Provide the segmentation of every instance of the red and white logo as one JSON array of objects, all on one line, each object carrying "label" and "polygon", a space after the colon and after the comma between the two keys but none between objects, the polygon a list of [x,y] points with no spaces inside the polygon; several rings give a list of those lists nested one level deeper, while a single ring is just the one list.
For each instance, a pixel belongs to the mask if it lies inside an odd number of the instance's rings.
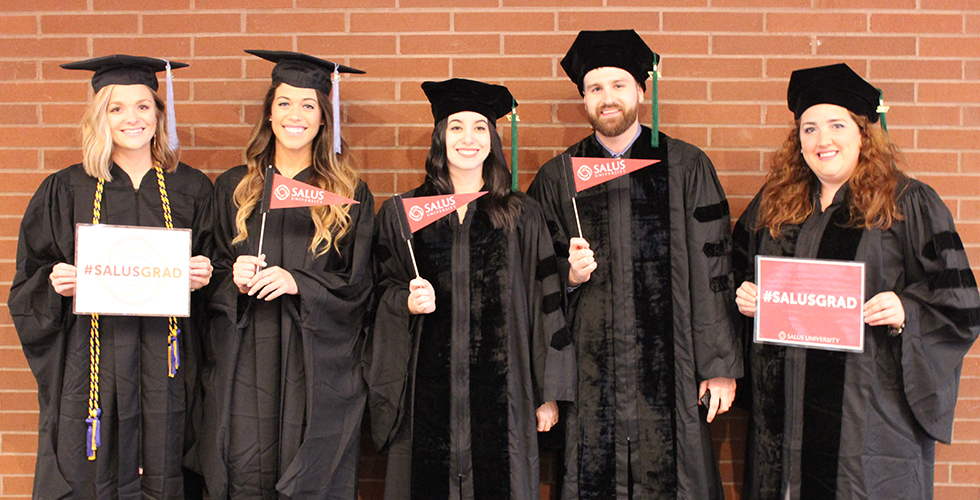
[{"label": "red and white logo", "polygon": [[272,195],[269,206],[270,209],[302,207],[328,205],[355,204],[359,202],[293,179],[274,173]]},{"label": "red and white logo", "polygon": [[575,180],[576,192],[580,192],[584,190],[652,165],[661,160],[641,159],[570,157]]},{"label": "red and white logo", "polygon": [[441,218],[487,193],[486,191],[474,193],[430,196],[409,198],[402,198],[403,205],[407,216],[410,231],[414,233]]}]

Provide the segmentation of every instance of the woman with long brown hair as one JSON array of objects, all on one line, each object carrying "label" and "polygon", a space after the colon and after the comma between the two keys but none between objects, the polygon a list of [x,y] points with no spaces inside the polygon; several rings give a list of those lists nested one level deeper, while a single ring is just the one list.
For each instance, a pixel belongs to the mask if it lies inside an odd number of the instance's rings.
[{"label": "woman with long brown hair", "polygon": [[[215,182],[216,227],[215,288],[210,338],[213,365],[207,381],[206,416],[209,434],[205,439],[205,473],[211,498],[356,498],[360,421],[366,397],[359,367],[358,336],[371,287],[370,250],[374,219],[373,198],[366,184],[356,177],[348,145],[335,134],[337,110],[330,107],[331,79],[357,70],[297,52],[246,51],[276,63],[261,113],[246,149],[247,163],[224,172]],[[360,202],[351,204],[279,209],[260,215],[266,168],[271,165],[275,173]]]},{"label": "woman with long brown hair", "polygon": [[197,386],[201,320],[206,314],[203,292],[191,293],[191,317],[74,315],[72,301],[76,293],[75,225],[80,223],[191,229],[190,289],[206,287],[211,277],[211,182],[204,174],[178,161],[173,127],[170,131],[164,103],[157,95],[157,72],[188,66],[182,63],[129,55],[112,55],[61,65],[67,69],[93,71],[94,97],[86,110],[81,127],[83,161],[48,176],[35,193],[22,220],[14,278],[8,304],[26,356],[37,381],[40,416],[34,498],[190,498],[200,489],[185,489],[185,481],[194,478],[183,466],[194,466],[192,415]]},{"label": "woman with long brown hair", "polygon": [[[878,122],[879,91],[843,64],[794,71],[789,84],[788,103],[797,123],[773,158],[765,185],[740,218],[733,233],[737,291],[736,304],[744,317],[751,409],[743,499],[905,498],[932,499],[935,441],[950,442],[962,360],[980,331],[980,295],[948,207],[930,187],[909,177],[896,167],[904,159]],[[752,343],[752,328],[759,298],[753,261],[756,255],[863,262],[865,266],[864,350],[855,352]]]},{"label": "woman with long brown hair", "polygon": [[430,101],[435,122],[423,185],[403,195],[407,198],[487,193],[413,233],[414,258],[410,253],[402,228],[409,224],[391,198],[382,205],[376,234],[375,263],[378,279],[371,368],[367,373],[373,432],[378,447],[389,451],[384,498],[437,500],[453,498],[497,500],[538,498],[539,473],[536,431],[548,431],[558,420],[556,400],[572,400],[575,384],[574,356],[570,336],[565,328],[557,262],[540,206],[522,193],[513,192],[495,121],[511,110],[514,100],[506,87],[453,78],[443,82],[426,82],[421,86]]}]

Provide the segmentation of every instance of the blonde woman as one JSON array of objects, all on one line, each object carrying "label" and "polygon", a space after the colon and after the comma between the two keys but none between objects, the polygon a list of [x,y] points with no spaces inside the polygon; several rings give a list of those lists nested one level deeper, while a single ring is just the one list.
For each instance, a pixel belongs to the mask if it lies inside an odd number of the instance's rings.
[{"label": "blonde woman", "polygon": [[[303,54],[290,52],[246,51],[276,63],[261,115],[246,149],[247,163],[224,172],[216,181],[216,287],[211,305],[215,316],[210,329],[214,363],[208,382],[207,425],[205,472],[211,498],[355,498],[360,425],[366,395],[360,373],[357,340],[371,287],[370,249],[374,220],[373,198],[366,184],[356,178],[346,143],[335,141],[335,124],[329,98],[333,73],[359,71]],[[359,204],[273,210],[268,212],[262,236],[260,207],[267,166],[272,165],[278,174],[357,200]],[[262,238],[262,254],[257,253]]]},{"label": "blonde woman", "polygon": [[[193,494],[185,491],[183,466],[192,436],[187,424],[195,392],[199,337],[195,323],[203,306],[200,294],[192,294],[192,317],[176,319],[176,330],[167,317],[105,316],[96,319],[72,314],[72,297],[75,293],[74,228],[77,222],[192,229],[191,289],[203,288],[210,281],[211,223],[211,183],[204,174],[178,161],[176,152],[169,143],[164,103],[157,96],[157,72],[167,69],[167,61],[143,57],[114,55],[63,65],[66,69],[91,70],[95,95],[82,120],[83,161],[46,177],[33,197],[22,220],[15,275],[8,305],[31,368],[37,380],[40,411],[38,452],[33,498],[184,498]],[[171,342],[179,344],[180,368],[172,372],[167,358]],[[171,69],[187,64],[170,62]],[[197,463],[188,455],[186,464]]]}]

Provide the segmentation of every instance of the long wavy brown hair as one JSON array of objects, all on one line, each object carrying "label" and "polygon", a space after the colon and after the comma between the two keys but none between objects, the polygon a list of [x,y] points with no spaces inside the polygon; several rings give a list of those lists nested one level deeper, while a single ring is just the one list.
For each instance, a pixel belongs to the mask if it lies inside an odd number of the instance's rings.
[{"label": "long wavy brown hair", "polygon": [[[848,112],[859,128],[862,139],[857,166],[847,182],[849,193],[847,202],[850,213],[849,227],[888,229],[894,221],[903,219],[896,200],[907,183],[907,177],[898,167],[899,162],[904,165],[904,158],[879,125],[869,123],[868,118]],[[779,236],[783,224],[801,224],[814,210],[813,196],[821,189],[819,180],[806,163],[801,151],[800,130],[800,121],[796,120],[795,125],[780,148],[773,155],[761,199],[756,229],[767,228],[774,238]]]},{"label": "long wavy brown hair", "polygon": [[[262,119],[254,127],[246,149],[247,172],[236,188],[233,198],[237,207],[236,224],[238,235],[232,240],[233,245],[245,241],[248,236],[246,222],[261,198],[264,185],[264,173],[267,166],[274,164],[276,143],[270,120],[272,107],[278,85],[273,83],[268,90],[264,99]],[[353,168],[348,146],[345,140],[341,138],[342,154],[333,154],[333,125],[332,110],[328,96],[316,89],[317,99],[320,107],[323,124],[312,141],[313,157],[312,161],[313,173],[308,183],[347,198],[353,198],[358,178]],[[309,248],[313,254],[319,256],[338,246],[338,242],[350,229],[350,205],[326,205],[310,207],[311,217],[316,228]]]}]

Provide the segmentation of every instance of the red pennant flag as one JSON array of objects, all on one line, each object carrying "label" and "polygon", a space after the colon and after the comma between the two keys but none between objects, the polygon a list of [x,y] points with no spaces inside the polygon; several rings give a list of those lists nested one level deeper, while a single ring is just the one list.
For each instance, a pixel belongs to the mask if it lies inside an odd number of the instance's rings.
[{"label": "red pennant flag", "polygon": [[474,193],[431,196],[408,198],[401,198],[405,212],[410,231],[414,233],[439,219],[487,193],[486,191]]},{"label": "red pennant flag", "polygon": [[358,204],[358,202],[318,188],[309,184],[286,177],[279,174],[274,174],[269,207],[271,209],[302,207],[327,205]]},{"label": "red pennant flag", "polygon": [[576,189],[576,193],[584,190],[659,162],[661,160],[639,159],[571,157],[571,166]]}]

